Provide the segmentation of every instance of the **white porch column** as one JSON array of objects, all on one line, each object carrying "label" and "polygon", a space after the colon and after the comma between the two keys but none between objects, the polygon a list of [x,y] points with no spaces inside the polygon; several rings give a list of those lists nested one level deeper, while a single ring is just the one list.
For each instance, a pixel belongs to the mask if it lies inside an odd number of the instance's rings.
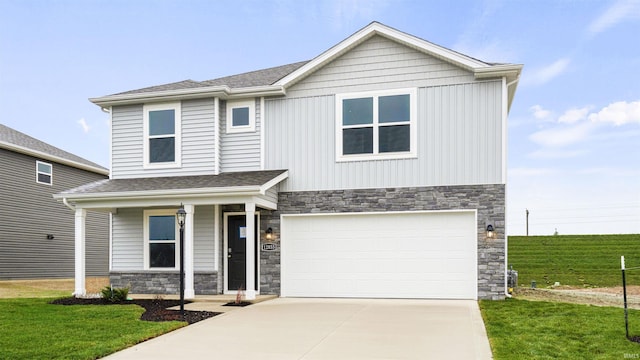
[{"label": "white porch column", "polygon": [[185,265],[184,263],[185,279],[185,299],[191,299],[195,298],[194,281],[194,219],[195,205],[183,205],[186,213],[185,223],[184,256]]},{"label": "white porch column", "polygon": [[77,208],[75,214],[75,289],[73,295],[76,296],[82,296],[86,295],[85,276],[85,236],[86,228],[85,224],[86,216],[86,209]]},{"label": "white porch column", "polygon": [[245,203],[246,223],[246,287],[245,296],[247,300],[253,300],[256,298],[255,279],[255,203]]}]

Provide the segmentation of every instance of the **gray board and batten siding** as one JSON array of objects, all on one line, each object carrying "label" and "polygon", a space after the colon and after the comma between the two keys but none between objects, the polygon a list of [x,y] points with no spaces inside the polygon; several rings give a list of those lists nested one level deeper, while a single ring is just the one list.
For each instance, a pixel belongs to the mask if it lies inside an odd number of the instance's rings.
[{"label": "gray board and batten siding", "polygon": [[[72,278],[74,274],[75,214],[62,203],[52,198],[53,194],[88,183],[107,178],[107,176],[98,174],[4,149],[0,149],[0,200],[0,279]],[[104,276],[108,275],[109,217],[107,213],[88,212],[86,220],[86,254],[87,276]],[[36,160],[39,160],[52,165],[52,185],[36,183]],[[53,235],[54,239],[47,239],[48,234]]]},{"label": "gray board and batten siding", "polygon": [[[286,98],[270,98],[265,101],[265,168],[285,168],[289,170],[289,178],[280,184],[280,191],[294,191],[450,185],[502,184],[503,157],[502,80],[474,81],[472,74],[440,60],[376,35],[289,89]],[[336,162],[336,111],[335,94],[355,92],[375,89],[384,90],[417,87],[417,158],[384,160]]]}]

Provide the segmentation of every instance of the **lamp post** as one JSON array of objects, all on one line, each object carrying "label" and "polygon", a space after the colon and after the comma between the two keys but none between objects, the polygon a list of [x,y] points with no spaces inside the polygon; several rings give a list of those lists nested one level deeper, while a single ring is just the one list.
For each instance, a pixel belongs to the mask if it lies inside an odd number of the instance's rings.
[{"label": "lamp post", "polygon": [[184,317],[184,227],[185,223],[186,213],[183,206],[181,205],[176,214],[177,220],[179,225],[180,235],[180,282],[180,310],[183,317]]}]

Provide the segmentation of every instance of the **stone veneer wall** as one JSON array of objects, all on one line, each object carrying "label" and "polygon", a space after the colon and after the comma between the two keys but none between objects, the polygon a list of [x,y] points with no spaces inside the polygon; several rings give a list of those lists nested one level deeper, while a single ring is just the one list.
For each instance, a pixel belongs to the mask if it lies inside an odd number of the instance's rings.
[{"label": "stone veneer wall", "polygon": [[[287,214],[353,212],[451,210],[477,209],[478,257],[478,298],[483,299],[505,299],[505,184],[489,184],[487,185],[474,185],[394,188],[291,192],[279,192],[277,211],[261,211],[261,232],[271,226],[278,242],[280,233],[280,215]],[[261,294],[280,294],[280,252],[279,247],[277,251],[269,252],[261,251],[260,259],[261,269]],[[496,230],[496,236],[492,239],[486,239],[486,226],[490,222]]]},{"label": "stone veneer wall", "polygon": [[[129,292],[135,294],[179,294],[179,272],[167,272],[151,271],[137,272],[132,271],[128,272],[110,272],[110,282],[112,286],[118,288],[129,287]],[[218,293],[217,290],[218,276],[217,272],[195,272],[194,277],[194,289],[196,295],[213,295]]]}]

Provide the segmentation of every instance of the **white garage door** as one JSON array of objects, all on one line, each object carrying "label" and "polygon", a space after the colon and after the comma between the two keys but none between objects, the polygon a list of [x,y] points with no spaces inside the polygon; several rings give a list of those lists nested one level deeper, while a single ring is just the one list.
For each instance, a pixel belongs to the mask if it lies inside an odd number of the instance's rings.
[{"label": "white garage door", "polygon": [[319,297],[424,298],[463,299],[477,299],[477,268],[476,221],[474,212],[424,212],[420,213],[382,213],[370,214],[292,215],[282,217],[281,246],[282,296]]}]

